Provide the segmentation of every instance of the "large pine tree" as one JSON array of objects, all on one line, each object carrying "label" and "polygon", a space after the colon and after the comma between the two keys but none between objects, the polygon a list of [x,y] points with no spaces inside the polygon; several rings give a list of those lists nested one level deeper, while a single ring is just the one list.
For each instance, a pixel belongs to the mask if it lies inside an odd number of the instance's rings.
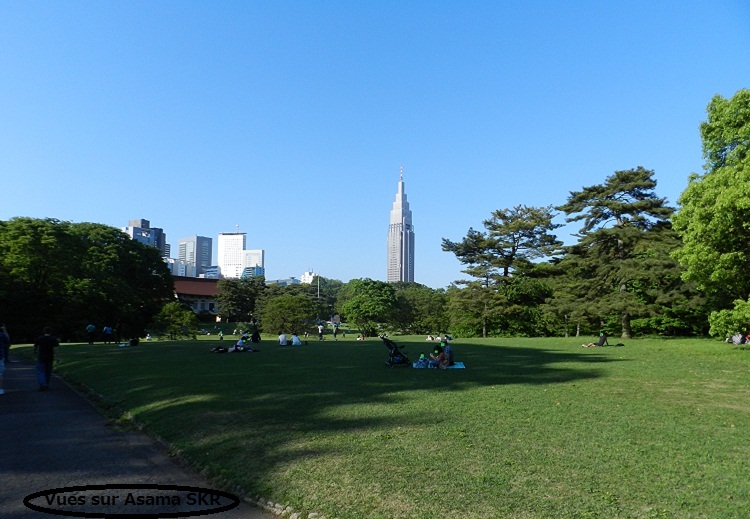
[{"label": "large pine tree", "polygon": [[[578,234],[578,243],[568,248],[565,260],[565,270],[577,273],[570,281],[569,291],[578,295],[578,312],[599,318],[602,323],[613,313],[619,317],[622,338],[631,338],[631,320],[636,316],[648,315],[655,310],[645,293],[658,287],[666,268],[665,261],[669,262],[669,251],[663,247],[663,241],[671,230],[669,222],[673,209],[667,206],[665,199],[657,197],[654,191],[656,184],[652,171],[639,167],[631,170],[617,171],[602,184],[586,187],[579,191],[571,192],[566,204],[557,208],[567,214],[567,222],[583,221],[583,225]],[[677,267],[673,262],[669,267]]]},{"label": "large pine tree", "polygon": [[562,244],[552,232],[561,225],[553,224],[554,212],[552,207],[519,206],[494,211],[489,219],[482,222],[487,232],[477,231],[471,227],[461,242],[443,239],[442,250],[454,253],[459,261],[467,267],[462,271],[474,279],[455,282],[464,289],[450,292],[449,310],[454,321],[461,321],[464,329],[472,320],[480,324],[482,337],[487,337],[493,327],[504,333],[517,332],[530,333],[534,326],[518,327],[517,321],[522,320],[529,325],[529,307],[541,304],[547,296],[547,291],[538,281],[525,279],[524,273],[530,271],[533,260],[549,256],[559,249]]}]

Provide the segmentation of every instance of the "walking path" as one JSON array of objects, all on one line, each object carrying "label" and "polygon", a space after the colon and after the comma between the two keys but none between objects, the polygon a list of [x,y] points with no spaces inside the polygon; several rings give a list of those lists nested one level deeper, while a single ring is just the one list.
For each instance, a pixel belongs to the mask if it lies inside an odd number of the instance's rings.
[{"label": "walking path", "polygon": [[[35,492],[69,486],[126,484],[177,485],[214,489],[211,485],[193,471],[168,456],[163,447],[143,433],[117,430],[87,401],[54,375],[50,391],[38,392],[34,367],[25,361],[15,360],[6,366],[4,386],[5,394],[0,397],[0,515],[4,519],[36,519],[55,516],[28,509],[23,503],[24,497]],[[242,501],[238,507],[226,512],[200,516],[221,519],[269,519],[278,517]]]}]

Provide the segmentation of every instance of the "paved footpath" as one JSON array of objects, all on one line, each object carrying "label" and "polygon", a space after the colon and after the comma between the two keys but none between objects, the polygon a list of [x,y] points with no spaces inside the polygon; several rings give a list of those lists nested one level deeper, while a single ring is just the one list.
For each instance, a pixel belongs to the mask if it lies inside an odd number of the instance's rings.
[{"label": "paved footpath", "polygon": [[[115,430],[91,404],[53,375],[51,390],[38,392],[33,365],[18,359],[6,366],[4,386],[5,394],[0,396],[0,516],[4,519],[27,519],[50,518],[56,516],[28,509],[23,503],[24,496],[40,491],[68,486],[126,484],[178,485],[216,489],[189,468],[168,457],[166,449],[141,432]],[[200,516],[221,519],[269,519],[278,517],[242,501],[238,508],[225,512]]]}]

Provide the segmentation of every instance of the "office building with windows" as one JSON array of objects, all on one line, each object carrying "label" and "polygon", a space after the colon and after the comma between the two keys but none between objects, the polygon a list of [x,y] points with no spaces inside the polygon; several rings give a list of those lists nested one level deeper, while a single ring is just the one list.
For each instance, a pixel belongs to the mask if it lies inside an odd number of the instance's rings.
[{"label": "office building with windows", "polygon": [[161,257],[168,258],[170,255],[170,246],[166,243],[167,236],[161,228],[151,228],[149,220],[140,219],[130,220],[128,226],[122,229],[132,239],[141,243],[158,248],[161,252]]},{"label": "office building with windows", "polygon": [[221,277],[226,278],[240,278],[243,271],[243,262],[246,240],[246,233],[242,232],[235,232],[233,233],[219,233],[217,247],[217,262],[220,272]]},{"label": "office building with windows", "polygon": [[178,260],[186,265],[193,265],[192,269],[195,273],[194,276],[198,276],[205,275],[206,269],[212,265],[212,251],[213,243],[211,238],[200,236],[191,237],[180,239],[178,243]]}]

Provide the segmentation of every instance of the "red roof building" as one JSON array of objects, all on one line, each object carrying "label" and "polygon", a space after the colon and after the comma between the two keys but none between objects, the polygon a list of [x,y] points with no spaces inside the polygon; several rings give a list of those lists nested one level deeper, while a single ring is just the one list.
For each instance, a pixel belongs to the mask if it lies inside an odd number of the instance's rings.
[{"label": "red roof building", "polygon": [[216,279],[173,276],[175,292],[175,294],[179,301],[191,307],[196,313],[207,312],[214,315],[218,314],[218,305],[215,298],[219,291],[217,287],[218,280]]}]

